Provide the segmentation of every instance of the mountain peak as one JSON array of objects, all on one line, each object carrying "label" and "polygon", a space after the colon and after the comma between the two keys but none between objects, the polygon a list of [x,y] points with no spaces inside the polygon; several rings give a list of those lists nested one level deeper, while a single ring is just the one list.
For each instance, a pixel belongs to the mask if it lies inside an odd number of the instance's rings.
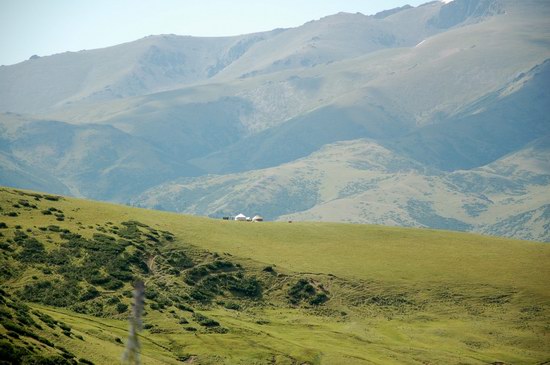
[{"label": "mountain peak", "polygon": [[319,22],[332,22],[361,21],[369,18],[367,16],[359,12],[354,13],[346,12],[338,12],[338,13],[326,16],[323,17],[319,19]]},{"label": "mountain peak", "polygon": [[414,8],[412,6],[407,4],[401,7],[394,8],[392,9],[386,10],[376,13],[373,17],[376,19],[383,19],[402,11]]},{"label": "mountain peak", "polygon": [[437,28],[444,29],[450,28],[462,23],[469,22],[476,22],[484,18],[495,15],[502,14],[504,11],[504,6],[500,0],[444,0],[439,14],[430,21],[430,24]]}]

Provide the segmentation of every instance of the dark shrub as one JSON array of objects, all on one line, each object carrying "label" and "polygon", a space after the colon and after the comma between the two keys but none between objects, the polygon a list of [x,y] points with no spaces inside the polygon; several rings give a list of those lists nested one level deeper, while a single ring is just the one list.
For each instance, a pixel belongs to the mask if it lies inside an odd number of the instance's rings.
[{"label": "dark shrub", "polygon": [[126,290],[127,291],[123,291],[122,294],[124,297],[128,298],[132,298],[133,296],[133,295],[132,291]]},{"label": "dark shrub", "polygon": [[190,285],[193,285],[203,277],[209,274],[209,270],[204,266],[198,266],[188,271],[186,275],[185,282]]},{"label": "dark shrub", "polygon": [[48,327],[53,328],[54,328],[58,321],[53,319],[53,318],[46,314],[41,312],[34,312],[35,316],[36,314],[40,320],[45,323]]},{"label": "dark shrub", "polygon": [[116,305],[116,309],[118,313],[123,313],[127,311],[128,309],[128,305],[123,303],[119,303]]},{"label": "dark shrub", "polygon": [[18,339],[20,338],[19,334],[15,333],[17,332],[8,331],[7,334],[7,336]]},{"label": "dark shrub", "polygon": [[216,327],[220,325],[219,322],[218,322],[199,313],[194,313],[193,317],[198,324],[205,327]]},{"label": "dark shrub", "polygon": [[309,300],[309,303],[313,305],[319,305],[324,303],[329,300],[329,299],[328,295],[322,292],[317,294],[314,297]]},{"label": "dark shrub", "polygon": [[46,258],[46,254],[45,249],[43,244],[34,238],[30,238],[24,234],[24,238],[20,237],[18,238],[16,233],[16,242],[22,247],[22,251],[17,255],[20,260],[26,263],[39,263],[44,262]]},{"label": "dark shrub", "polygon": [[46,259],[50,264],[59,266],[62,265],[68,265],[70,262],[72,253],[67,249],[63,248],[59,249],[57,249],[50,252]]},{"label": "dark shrub", "polygon": [[26,336],[28,335],[28,331],[24,329],[24,328],[13,322],[8,320],[2,322],[3,327],[7,330],[14,332],[20,335]]},{"label": "dark shrub", "polygon": [[208,303],[213,299],[214,295],[214,294],[208,291],[203,290],[200,288],[193,288],[189,294],[192,299],[198,302],[204,303]]},{"label": "dark shrub", "polygon": [[111,297],[107,300],[107,304],[112,305],[119,303],[120,303],[120,299],[117,297]]},{"label": "dark shrub", "polygon": [[5,364],[22,364],[22,359],[28,355],[29,351],[25,348],[16,346],[12,344],[6,339],[0,339],[0,359],[5,362]]},{"label": "dark shrub", "polygon": [[323,303],[328,300],[328,295],[323,292],[318,292],[316,288],[312,284],[309,280],[305,279],[300,279],[291,287],[288,293],[289,300],[293,304],[297,304],[303,300],[307,300],[309,304],[318,305]]},{"label": "dark shrub", "polygon": [[183,252],[179,251],[174,251],[167,254],[168,262],[170,265],[177,269],[181,270],[193,267],[194,265],[193,261]]},{"label": "dark shrub", "polygon": [[249,278],[243,278],[229,285],[228,289],[232,292],[244,296],[252,298],[257,298],[261,296],[262,290],[260,282],[256,278],[253,277]]},{"label": "dark shrub", "polygon": [[100,296],[99,290],[97,290],[94,286],[90,286],[80,297],[79,300],[82,302],[96,298]]},{"label": "dark shrub", "polygon": [[211,271],[223,271],[232,269],[236,266],[231,262],[223,260],[217,260],[205,266]]},{"label": "dark shrub", "polygon": [[159,292],[153,287],[146,287],[145,292],[145,298],[148,299],[154,300],[159,296]]},{"label": "dark shrub", "polygon": [[181,303],[179,303],[175,305],[177,308],[183,311],[187,311],[193,313],[194,311],[195,310],[191,307]]},{"label": "dark shrub", "polygon": [[27,284],[20,293],[21,299],[32,302],[36,302],[48,305],[63,307],[69,306],[76,302],[79,296],[79,288],[77,284],[73,282],[55,280],[53,282],[45,280],[47,281],[41,281],[31,284]]},{"label": "dark shrub", "polygon": [[234,302],[225,302],[223,306],[228,309],[233,310],[240,310],[241,308],[241,307],[238,303]]},{"label": "dark shrub", "polygon": [[102,287],[108,290],[114,290],[122,288],[124,285],[124,283],[122,281],[114,279],[115,280],[110,280],[102,285]]}]

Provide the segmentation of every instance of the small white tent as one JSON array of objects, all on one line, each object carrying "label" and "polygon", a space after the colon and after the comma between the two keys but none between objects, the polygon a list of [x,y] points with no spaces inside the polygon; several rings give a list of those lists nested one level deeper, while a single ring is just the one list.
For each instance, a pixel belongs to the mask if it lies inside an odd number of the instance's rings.
[{"label": "small white tent", "polygon": [[246,221],[246,216],[241,213],[242,214],[237,215],[234,219],[236,221]]},{"label": "small white tent", "polygon": [[252,219],[252,221],[257,222],[262,222],[264,220],[263,217],[262,217],[258,215],[254,216]]}]

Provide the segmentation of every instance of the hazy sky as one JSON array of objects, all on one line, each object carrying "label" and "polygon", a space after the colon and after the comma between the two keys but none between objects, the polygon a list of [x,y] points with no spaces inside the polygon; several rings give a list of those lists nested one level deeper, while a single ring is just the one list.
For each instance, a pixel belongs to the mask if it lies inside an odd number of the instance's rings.
[{"label": "hazy sky", "polygon": [[151,34],[170,34],[202,36],[234,35],[274,29],[280,27],[294,27],[315,19],[342,11],[349,12],[360,12],[367,15],[406,4],[416,6],[430,0],[224,0],[22,0],[0,0],[0,64],[8,65],[26,60],[35,53],[41,56],[68,51],[74,51],[104,47],[138,39]]}]

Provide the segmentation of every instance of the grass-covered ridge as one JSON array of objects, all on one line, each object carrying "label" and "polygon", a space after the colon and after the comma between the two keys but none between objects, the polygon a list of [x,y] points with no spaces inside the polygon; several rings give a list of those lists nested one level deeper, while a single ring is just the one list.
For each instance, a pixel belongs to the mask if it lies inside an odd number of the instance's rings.
[{"label": "grass-covered ridge", "polygon": [[239,223],[173,214],[2,188],[0,192],[0,278],[2,285],[0,351],[19,354],[19,358],[55,357],[69,363],[111,364],[119,362],[126,340],[132,281],[139,277],[146,282],[145,329],[141,336],[144,363],[261,364],[480,363],[541,363],[550,360],[550,339],[549,245],[440,231],[418,230],[359,225],[303,223]]}]

